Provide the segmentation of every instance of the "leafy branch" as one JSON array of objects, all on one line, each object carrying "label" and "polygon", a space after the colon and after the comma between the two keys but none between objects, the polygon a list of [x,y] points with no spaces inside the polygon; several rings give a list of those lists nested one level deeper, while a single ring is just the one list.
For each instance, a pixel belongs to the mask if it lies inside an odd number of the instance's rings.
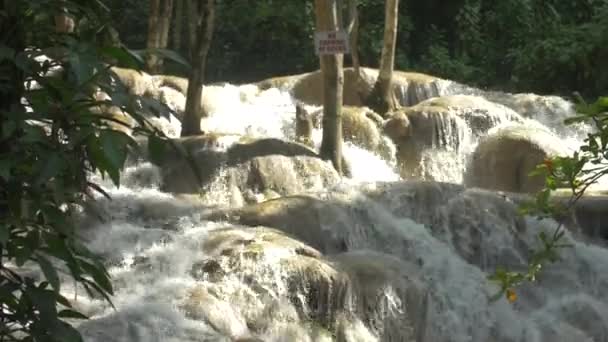
[{"label": "leafy branch", "polygon": [[[537,193],[533,201],[524,204],[520,209],[520,214],[535,215],[540,219],[547,218],[562,218],[568,215],[572,215],[576,204],[589,188],[608,173],[608,152],[606,148],[608,144],[608,97],[601,97],[595,102],[589,105],[578,95],[577,115],[566,120],[565,124],[584,123],[592,123],[594,128],[593,133],[589,133],[580,149],[570,157],[555,157],[547,160],[536,168],[530,176],[544,175],[545,179],[544,189]],[[501,266],[488,278],[500,286],[500,291],[490,299],[496,300],[504,295],[511,303],[518,299],[514,288],[526,282],[535,282],[545,265],[559,261],[559,250],[571,246],[561,241],[566,231],[562,220],[551,235],[541,232],[538,237],[541,243],[541,247],[533,253],[524,272],[509,271]],[[567,188],[571,195],[565,205],[551,200],[551,194],[559,188]]]}]

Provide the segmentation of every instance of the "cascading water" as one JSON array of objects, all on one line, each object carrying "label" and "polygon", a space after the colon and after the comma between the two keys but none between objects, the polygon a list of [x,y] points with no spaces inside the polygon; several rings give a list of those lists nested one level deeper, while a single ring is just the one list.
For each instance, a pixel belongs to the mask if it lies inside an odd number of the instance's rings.
[{"label": "cascading water", "polygon": [[[568,232],[565,239],[574,246],[564,252],[564,259],[546,269],[536,285],[523,287],[515,305],[501,299],[493,303],[488,298],[499,290],[485,279],[500,265],[520,267],[525,263],[540,231],[551,232],[556,222],[517,217],[517,199],[460,185],[466,159],[487,130],[475,130],[470,119],[477,112],[464,110],[455,122],[440,117],[437,145],[429,148],[424,163],[432,177],[449,183],[401,181],[394,164],[353,143],[346,143],[344,153],[354,176],[327,187],[316,181],[302,182],[299,193],[250,206],[234,207],[235,185],[221,172],[203,194],[171,194],[160,191],[162,169],[145,162],[127,168],[120,190],[99,178],[114,200],[100,198],[96,206],[106,220],[83,214],[81,219],[82,233],[91,248],[105,257],[115,286],[114,309],[99,298],[87,298],[83,290],[74,288],[66,279],[62,291],[75,302],[75,306],[93,319],[78,326],[88,342],[136,341],[388,341],[453,342],[475,341],[565,341],[608,342],[608,295],[602,290],[608,286],[608,276],[604,270],[608,262],[608,250]],[[294,140],[295,107],[289,93],[272,88],[260,92],[250,86],[228,85],[215,88],[208,97],[210,112],[204,126],[212,132]],[[498,117],[493,126],[513,123],[510,119],[490,108]],[[227,149],[237,141],[228,137],[216,148]],[[314,146],[320,146],[320,130],[313,131]],[[571,130],[557,130],[562,138],[575,136]],[[164,130],[180,131],[174,122]],[[552,123],[534,117],[536,125]],[[453,161],[439,159],[449,153]],[[481,98],[472,100],[473,106],[482,102]]]}]

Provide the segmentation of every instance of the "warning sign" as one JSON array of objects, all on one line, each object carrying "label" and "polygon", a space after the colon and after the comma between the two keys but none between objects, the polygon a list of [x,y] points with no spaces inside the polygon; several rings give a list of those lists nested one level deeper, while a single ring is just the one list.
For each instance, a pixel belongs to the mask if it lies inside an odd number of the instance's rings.
[{"label": "warning sign", "polygon": [[315,32],[315,46],[316,54],[319,55],[346,54],[350,53],[350,49],[348,35],[345,31],[327,31],[323,32]]}]

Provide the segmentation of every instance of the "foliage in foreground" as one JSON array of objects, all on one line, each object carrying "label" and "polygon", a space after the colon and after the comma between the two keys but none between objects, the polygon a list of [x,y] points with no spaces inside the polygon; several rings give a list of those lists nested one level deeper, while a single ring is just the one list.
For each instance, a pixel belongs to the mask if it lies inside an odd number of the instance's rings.
[{"label": "foliage in foreground", "polygon": [[[580,103],[576,109],[579,114],[566,120],[566,124],[579,123],[583,122],[592,124],[594,129],[593,133],[589,133],[580,149],[570,157],[555,157],[538,166],[534,174],[545,174],[545,188],[537,193],[534,200],[522,206],[522,214],[537,215],[538,219],[549,218],[562,218],[566,215],[572,215],[576,202],[584,195],[588,188],[608,173],[608,97],[601,97],[595,103],[589,104],[579,98]],[[497,299],[504,295],[511,302],[516,301],[515,287],[527,282],[535,282],[543,268],[548,264],[559,260],[559,250],[569,246],[561,241],[566,231],[562,220],[552,234],[540,233],[539,237],[541,248],[533,252],[526,270],[519,272],[500,268],[489,278],[500,286],[501,290],[493,299]],[[568,188],[571,195],[566,204],[556,202],[551,200],[551,194],[559,188]]]},{"label": "foliage in foreground", "polygon": [[[167,109],[150,99],[131,96],[123,85],[113,79],[108,61],[114,61],[136,68],[143,63],[141,59],[123,47],[109,45],[105,36],[107,8],[99,1],[88,2],[57,0],[1,0],[0,5],[0,102],[0,341],[82,341],[80,333],[69,324],[70,320],[87,318],[71,307],[70,301],[60,294],[62,279],[71,278],[91,296],[109,301],[113,291],[109,275],[100,257],[91,252],[82,242],[69,215],[73,208],[85,206],[95,191],[107,196],[100,186],[89,181],[89,175],[96,172],[109,177],[117,187],[120,183],[120,174],[130,149],[137,145],[132,137],[123,132],[121,119],[100,116],[99,106],[117,106],[137,122],[139,127],[132,132],[151,136],[158,142],[165,139],[147,123],[145,113],[167,113]],[[53,17],[65,9],[79,22],[76,34],[54,33]],[[107,93],[113,100],[98,101],[93,95],[97,89]],[[44,60],[43,56],[53,56],[52,60]]]}]

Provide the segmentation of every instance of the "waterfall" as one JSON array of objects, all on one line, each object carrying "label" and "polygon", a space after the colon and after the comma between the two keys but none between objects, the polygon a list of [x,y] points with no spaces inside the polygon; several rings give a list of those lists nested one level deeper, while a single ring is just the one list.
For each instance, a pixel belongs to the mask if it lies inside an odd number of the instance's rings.
[{"label": "waterfall", "polygon": [[[563,258],[545,269],[536,284],[522,286],[517,303],[488,299],[499,289],[486,278],[499,266],[524,267],[540,231],[552,232],[557,222],[517,216],[519,196],[462,186],[468,160],[482,138],[505,125],[529,125],[550,130],[566,144],[581,144],[579,132],[587,127],[564,128],[559,123],[567,108],[562,99],[503,94],[490,96],[444,79],[421,88],[399,86],[400,102],[417,107],[432,123],[420,160],[428,180],[403,180],[396,162],[350,142],[344,144],[344,154],[353,176],[338,178],[327,161],[308,162],[307,156],[265,155],[253,161],[230,161],[248,139],[271,138],[289,141],[294,139],[295,102],[288,90],[269,87],[263,91],[251,85],[210,86],[204,101],[210,112],[203,125],[219,137],[209,144],[193,145],[200,158],[210,155],[219,156],[202,194],[162,192],[167,180],[167,171],[146,161],[135,162],[126,169],[121,188],[114,188],[108,179],[93,178],[111,194],[112,201],[99,197],[94,206],[103,219],[84,211],[77,217],[83,237],[90,248],[104,257],[115,286],[114,309],[100,298],[91,298],[65,278],[61,290],[76,308],[92,318],[78,325],[87,342],[214,341],[412,341],[422,342],[529,341],[533,342],[608,341],[608,274],[608,250],[598,241],[583,237],[573,229],[564,236],[572,247],[563,251]],[[186,169],[178,164],[171,164],[173,181],[186,179]],[[313,148],[320,148],[321,129],[313,130]],[[165,122],[166,131],[179,132],[179,122]],[[442,102],[446,107],[443,115],[436,110]],[[534,108],[520,109],[522,101]],[[284,183],[269,178],[282,176]]]}]

